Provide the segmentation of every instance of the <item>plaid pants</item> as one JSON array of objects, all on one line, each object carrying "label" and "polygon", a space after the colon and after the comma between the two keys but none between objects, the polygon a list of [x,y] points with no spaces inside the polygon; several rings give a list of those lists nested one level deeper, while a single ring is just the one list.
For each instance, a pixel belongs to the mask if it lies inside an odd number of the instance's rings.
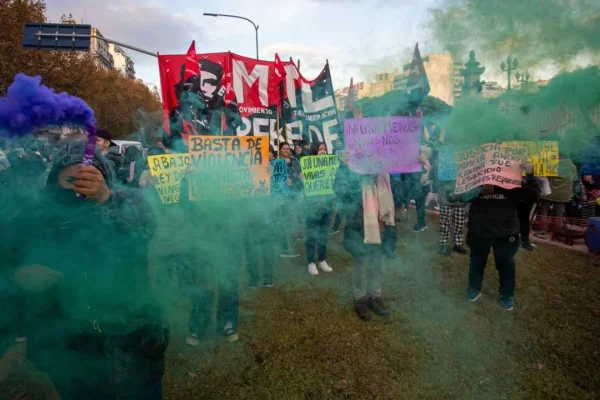
[{"label": "plaid pants", "polygon": [[451,229],[452,230],[455,246],[462,246],[463,242],[463,229],[466,219],[466,205],[462,204],[463,205],[446,205],[440,207],[440,246],[447,246]]}]

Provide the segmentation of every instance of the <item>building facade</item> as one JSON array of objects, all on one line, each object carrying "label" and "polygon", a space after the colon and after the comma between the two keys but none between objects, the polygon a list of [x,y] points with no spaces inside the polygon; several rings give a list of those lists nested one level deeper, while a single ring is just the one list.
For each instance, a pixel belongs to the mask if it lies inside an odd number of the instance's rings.
[{"label": "building facade", "polygon": [[135,79],[135,72],[134,63],[131,59],[120,46],[113,44],[109,44],[109,51],[112,56],[114,60],[114,67],[118,70],[125,76],[131,79]]},{"label": "building facade", "polygon": [[100,31],[96,28],[92,27],[91,34],[92,36],[90,46],[90,51],[92,55],[94,55],[97,64],[101,69],[109,70],[114,68],[114,59],[112,55],[109,50],[109,44],[103,40],[97,38],[104,38]]}]

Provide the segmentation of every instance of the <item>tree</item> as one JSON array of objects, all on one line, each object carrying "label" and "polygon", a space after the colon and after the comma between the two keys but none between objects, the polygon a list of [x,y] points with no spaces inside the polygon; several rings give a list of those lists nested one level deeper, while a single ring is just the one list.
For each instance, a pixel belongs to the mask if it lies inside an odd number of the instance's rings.
[{"label": "tree", "polygon": [[88,53],[61,51],[23,50],[21,46],[24,24],[28,22],[45,22],[45,3],[41,0],[0,0],[0,20],[4,24],[0,33],[0,96],[4,94],[17,73],[21,72],[31,75],[40,75],[45,85],[59,92],[64,91],[85,100],[95,112],[99,127],[110,130],[115,137],[127,136],[135,132],[134,115],[139,108],[151,112],[161,109],[161,105],[146,86],[142,83],[128,79],[115,70],[107,71],[101,69],[97,66],[92,54]]}]

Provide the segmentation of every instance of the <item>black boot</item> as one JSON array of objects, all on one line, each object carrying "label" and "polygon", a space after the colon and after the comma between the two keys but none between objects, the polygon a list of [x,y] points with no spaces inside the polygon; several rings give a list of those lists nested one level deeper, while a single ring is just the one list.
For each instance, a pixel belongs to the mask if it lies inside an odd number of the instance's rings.
[{"label": "black boot", "polygon": [[369,310],[367,306],[368,301],[366,297],[356,300],[354,300],[354,305],[355,311],[358,317],[362,320],[366,322],[371,320],[371,316],[369,312]]},{"label": "black boot", "polygon": [[455,245],[453,249],[453,251],[459,254],[466,255],[468,253],[466,249],[462,246]]},{"label": "black boot", "polygon": [[380,297],[371,297],[368,302],[367,305],[369,309],[379,316],[385,318],[389,317],[390,314],[388,309],[385,306],[382,301]]}]

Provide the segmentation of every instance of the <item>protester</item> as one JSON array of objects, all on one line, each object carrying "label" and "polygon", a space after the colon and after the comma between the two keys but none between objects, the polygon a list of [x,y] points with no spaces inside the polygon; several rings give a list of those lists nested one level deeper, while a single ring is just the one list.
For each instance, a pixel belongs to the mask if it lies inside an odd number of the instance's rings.
[{"label": "protester", "polygon": [[361,176],[351,171],[346,163],[342,161],[334,184],[338,207],[345,221],[344,238],[344,247],[354,258],[354,273],[353,283],[354,305],[355,311],[360,319],[368,322],[371,318],[369,310],[380,316],[385,317],[390,315],[382,300],[382,284],[384,277],[384,263],[383,250],[390,237],[386,232],[390,229],[395,230],[394,205],[389,178],[387,174]]},{"label": "protester", "polygon": [[415,200],[415,204],[417,215],[417,223],[413,229],[413,232],[421,232],[426,230],[427,228],[425,216],[426,200],[431,188],[431,167],[430,160],[432,153],[431,148],[423,145],[420,150],[419,161],[422,165],[422,169],[421,173],[413,174],[413,196]]},{"label": "protester", "polygon": [[112,143],[112,137],[111,133],[107,130],[103,129],[99,129],[96,134],[96,147],[100,152],[104,156],[108,155],[110,147]]},{"label": "protester", "polygon": [[[333,220],[333,224],[330,231],[329,235],[335,235],[339,233],[340,228],[342,221],[340,213],[336,206],[335,216]],[[334,154],[340,156],[344,153],[344,148],[343,143],[339,140],[333,141],[333,146]]]},{"label": "protester", "polygon": [[49,175],[47,185],[39,196],[32,196],[27,204],[11,205],[18,210],[10,219],[10,230],[1,232],[0,245],[5,256],[2,281],[10,284],[11,302],[17,312],[13,335],[27,341],[27,357],[39,370],[48,375],[62,399],[162,399],[162,378],[164,371],[164,355],[168,338],[168,330],[160,308],[152,293],[148,269],[148,246],[156,225],[154,217],[146,202],[135,193],[121,189],[111,180],[106,159],[98,152],[91,166],[80,167],[83,146],[68,146],[57,158]]},{"label": "protester", "polygon": [[[305,243],[308,267],[309,274],[314,276],[319,274],[315,261],[317,261],[319,269],[324,272],[332,272],[333,270],[328,264],[326,260],[327,254],[327,243],[333,205],[333,196],[326,195],[324,196],[316,196],[306,197],[306,205],[305,209],[306,217],[306,239]],[[314,142],[309,155],[327,155],[326,145],[322,143]],[[317,259],[315,259],[315,250],[317,253]]]},{"label": "protester", "polygon": [[133,187],[140,187],[140,179],[142,174],[146,168],[147,164],[143,157],[141,150],[136,146],[128,146],[125,151],[123,167],[120,170],[119,177],[123,184]]},{"label": "protester", "polygon": [[531,164],[524,164],[526,175],[521,188],[510,190],[494,186],[484,186],[471,202],[468,225],[467,243],[471,251],[468,284],[468,300],[475,303],[481,296],[482,283],[490,249],[494,251],[495,266],[499,273],[500,287],[500,306],[505,310],[513,310],[516,277],[515,256],[519,248],[519,220],[517,214],[517,203],[519,199],[530,196],[530,192],[539,192],[539,182],[533,175],[533,168]]},{"label": "protester", "polygon": [[277,249],[275,245],[275,239],[279,233],[276,229],[271,216],[274,214],[275,206],[274,194],[267,198],[253,199],[248,200],[246,205],[247,209],[245,225],[244,238],[246,254],[246,260],[249,276],[249,283],[250,287],[255,288],[261,285],[260,278],[260,262],[263,261],[263,275],[262,284],[266,287],[274,287],[274,269],[277,256]]},{"label": "protester", "polygon": [[[534,251],[536,246],[530,242],[530,236],[531,225],[530,221],[532,211],[539,198],[542,191],[543,183],[540,178],[534,177],[533,179],[537,180],[537,186],[540,190],[534,190],[524,191],[517,201],[517,214],[519,219],[521,247],[525,250],[530,251]],[[521,184],[526,184],[525,178]]]},{"label": "protester", "polygon": [[280,144],[280,157],[286,161],[288,176],[287,184],[290,189],[290,194],[287,202],[285,202],[279,208],[279,215],[283,225],[282,239],[283,243],[283,251],[280,257],[287,258],[292,258],[299,257],[300,254],[294,249],[293,244],[294,237],[298,235],[300,228],[299,219],[302,214],[301,205],[301,200],[303,189],[303,177],[300,164],[298,160],[292,156],[290,147],[288,143],[284,142]]},{"label": "protester", "polygon": [[440,204],[440,255],[449,256],[450,252],[448,248],[448,241],[451,230],[453,234],[454,246],[452,250],[459,254],[467,254],[467,250],[463,246],[463,231],[466,220],[466,204],[462,202],[454,193],[456,182],[454,181],[442,182],[438,182],[438,200]]},{"label": "protester", "polygon": [[554,177],[548,177],[551,189],[551,193],[546,196],[541,196],[537,213],[540,216],[548,216],[552,208],[551,216],[555,217],[564,217],[566,205],[571,201],[574,196],[574,183],[578,181],[577,168],[570,159],[565,158],[563,154],[559,152],[558,176]]},{"label": "protester", "polygon": [[298,160],[299,160],[305,156],[308,155],[308,151],[305,152],[303,145],[303,142],[299,141],[300,142],[296,142],[294,146],[294,157]]}]

